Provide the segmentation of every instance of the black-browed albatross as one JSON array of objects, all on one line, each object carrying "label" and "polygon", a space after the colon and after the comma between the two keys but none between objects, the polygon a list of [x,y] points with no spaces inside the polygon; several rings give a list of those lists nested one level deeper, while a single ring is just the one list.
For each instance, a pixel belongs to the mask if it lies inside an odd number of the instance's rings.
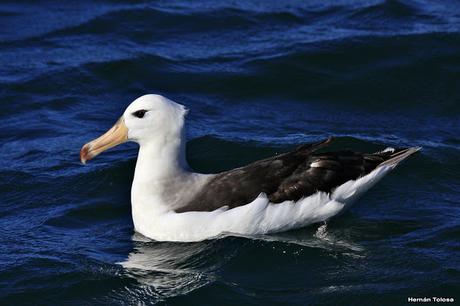
[{"label": "black-browed albatross", "polygon": [[159,95],[144,95],[131,103],[116,124],[102,136],[84,145],[80,152],[80,160],[84,163],[107,149],[126,141],[134,141],[140,145],[131,194],[133,220],[136,231],[152,239],[174,241],[196,241],[215,237],[224,233],[251,235],[283,231],[327,220],[345,210],[350,203],[373,185],[400,162],[421,148],[417,147],[402,149],[388,149],[376,153],[364,154],[348,151],[317,153],[318,149],[328,145],[332,138],[316,143],[302,145],[293,151],[255,162],[246,166],[216,174],[203,174],[192,172],[185,161],[184,118],[187,111],[183,106]]}]

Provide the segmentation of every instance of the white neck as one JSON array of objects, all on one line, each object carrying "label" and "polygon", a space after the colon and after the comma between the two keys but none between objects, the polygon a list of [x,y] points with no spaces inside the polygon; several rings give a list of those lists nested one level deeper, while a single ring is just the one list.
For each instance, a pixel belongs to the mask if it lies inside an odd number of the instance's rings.
[{"label": "white neck", "polygon": [[185,142],[181,133],[175,137],[161,137],[144,142],[140,142],[140,146],[135,171],[135,180],[142,181],[161,180],[165,180],[172,176],[175,176],[186,171],[189,168],[186,161],[185,154]]},{"label": "white neck", "polygon": [[178,177],[183,176],[188,168],[185,157],[185,142],[183,138],[183,129],[181,125],[179,128],[165,135],[161,135],[145,140],[139,141],[140,145],[133,183],[132,197],[139,195],[150,195],[162,193],[167,186]]},{"label": "white neck", "polygon": [[186,176],[185,164],[185,154],[182,153],[183,147],[182,143],[167,142],[161,143],[154,141],[148,143],[144,143],[140,145],[131,192],[131,198],[133,219],[135,227],[139,232],[145,232],[143,228],[152,222],[158,212],[168,210],[168,203],[174,203],[175,200],[169,196],[172,195],[170,188],[177,185],[179,179]]},{"label": "white neck", "polygon": [[185,140],[183,137],[183,129],[180,129],[179,134],[171,137],[161,137],[140,143],[140,146],[131,193],[132,211],[134,225],[137,231],[146,234],[151,226],[161,213],[172,210],[185,205],[210,177],[206,175],[190,172],[185,157]]}]

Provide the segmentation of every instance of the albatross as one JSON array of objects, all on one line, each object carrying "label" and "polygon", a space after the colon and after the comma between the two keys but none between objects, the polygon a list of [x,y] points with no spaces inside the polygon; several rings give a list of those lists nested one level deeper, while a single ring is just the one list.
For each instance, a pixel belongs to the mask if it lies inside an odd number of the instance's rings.
[{"label": "albatross", "polygon": [[239,235],[257,235],[285,231],[328,220],[346,210],[354,201],[406,158],[418,151],[420,147],[398,149],[388,148],[380,152],[364,154],[347,150],[321,153],[317,150],[326,147],[334,139],[330,138],[320,142],[302,145],[292,151],[254,162],[242,167],[214,174],[202,174],[193,171],[186,162],[185,141],[185,117],[188,111],[185,107],[160,95],[149,94],[142,96],[131,103],[113,127],[100,137],[84,145],[80,152],[80,160],[84,164],[102,152],[126,141],[134,141],[140,145],[131,192],[132,217],[135,230],[148,238],[160,241],[198,241],[228,234]]}]

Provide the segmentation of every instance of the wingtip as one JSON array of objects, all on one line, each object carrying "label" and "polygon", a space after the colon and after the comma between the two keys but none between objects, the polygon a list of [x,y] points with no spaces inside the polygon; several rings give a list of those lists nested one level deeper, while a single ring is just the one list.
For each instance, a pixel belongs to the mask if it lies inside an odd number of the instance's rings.
[{"label": "wingtip", "polygon": [[401,162],[422,149],[423,148],[419,146],[417,147],[412,147],[398,152],[392,155],[393,156],[389,159],[380,164],[379,167],[382,166],[388,166],[392,167],[392,168],[396,166]]},{"label": "wingtip", "polygon": [[[422,149],[421,145],[416,147],[411,147],[405,150],[406,151],[402,153],[406,155],[407,156],[409,156],[416,153],[417,152],[421,151]],[[401,154],[400,152],[399,154]]]}]

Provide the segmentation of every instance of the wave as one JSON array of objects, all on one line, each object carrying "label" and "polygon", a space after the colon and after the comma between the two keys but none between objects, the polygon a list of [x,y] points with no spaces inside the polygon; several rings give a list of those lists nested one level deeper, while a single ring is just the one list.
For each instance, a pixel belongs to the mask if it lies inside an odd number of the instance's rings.
[{"label": "wave", "polygon": [[[155,92],[200,94],[232,97],[236,99],[248,99],[269,97],[341,105],[364,109],[382,109],[391,104],[397,109],[420,107],[442,115],[458,114],[460,110],[454,94],[451,98],[439,99],[447,91],[456,74],[459,33],[431,33],[427,34],[357,37],[353,39],[316,42],[311,44],[299,44],[287,52],[264,53],[243,59],[230,56],[199,59],[173,59],[151,54],[143,54],[123,59],[84,63],[75,66],[44,73],[4,85],[6,98],[13,98],[15,92],[26,92],[30,95],[54,93],[56,87],[66,88],[66,96],[78,95],[82,93],[97,95],[109,88],[113,91],[119,88],[134,92]],[[439,47],[435,50],[429,47],[435,41]],[[437,76],[434,81],[429,75]],[[68,83],[76,83],[71,88]]]},{"label": "wave", "polygon": [[[223,8],[210,11],[192,12],[180,12],[145,6],[133,6],[103,10],[103,13],[77,24],[69,25],[36,35],[12,42],[8,41],[9,45],[30,42],[37,42],[41,40],[78,35],[102,35],[107,34],[112,37],[119,36],[126,37],[130,40],[141,41],[154,37],[158,39],[179,33],[183,34],[207,31],[217,31],[221,30],[230,31],[234,29],[243,29],[255,26],[265,22],[284,23],[289,24],[302,22],[303,18],[294,12],[284,11],[262,12],[246,11],[236,8]],[[136,31],[139,26],[148,30],[142,32]]]},{"label": "wave", "polygon": [[[428,6],[423,10],[417,6],[400,1],[384,1],[372,5],[356,5],[307,4],[296,6],[281,6],[274,8],[253,6],[242,3],[235,3],[231,5],[222,5],[218,4],[214,7],[195,5],[183,5],[177,8],[165,7],[159,5],[128,3],[119,3],[111,6],[106,5],[93,12],[87,12],[78,19],[72,20],[73,24],[65,23],[39,35],[25,39],[33,40],[76,35],[99,35],[108,34],[113,37],[118,35],[141,41],[146,38],[167,36],[176,33],[194,33],[204,31],[230,31],[234,29],[246,29],[251,27],[266,28],[266,24],[277,24],[285,26],[291,26],[331,21],[337,23],[358,20],[376,20],[380,24],[392,18],[399,18],[416,17],[422,20],[436,18],[431,15],[440,13]],[[136,27],[143,27],[146,31],[135,31]],[[130,36],[125,36],[128,32]]]},{"label": "wave", "polygon": [[[456,73],[456,53],[460,52],[457,42],[460,38],[458,33],[432,33],[428,34],[381,37],[360,37],[353,40],[326,41],[313,44],[298,45],[289,52],[268,56],[267,54],[245,59],[226,57],[213,57],[200,60],[172,59],[156,55],[145,54],[124,59],[82,64],[78,66],[39,75],[35,77],[6,85],[6,97],[18,91],[36,94],[45,94],[54,92],[55,88],[47,85],[67,87],[67,83],[77,81],[76,86],[67,89],[66,96],[83,93],[90,94],[100,94],[107,88],[141,92],[193,93],[219,96],[224,95],[237,99],[244,98],[282,97],[285,99],[323,102],[341,105],[346,101],[348,107],[352,106],[363,109],[381,109],[393,104],[398,109],[423,107],[441,115],[458,114],[460,109],[454,97],[441,100],[437,98],[444,95]],[[438,47],[435,51],[429,46],[432,41],[438,41]],[[427,75],[438,75],[434,81]],[[434,99],[439,103],[431,103]],[[132,81],[127,81],[128,75]]]},{"label": "wave", "polygon": [[412,3],[408,2],[393,0],[387,0],[378,3],[360,8],[354,11],[351,17],[358,20],[369,22],[376,21],[381,24],[387,23],[393,19],[408,18],[415,17],[418,21],[427,20],[435,20],[437,19],[433,16],[424,12],[422,6],[417,6],[417,4],[413,2]]}]

